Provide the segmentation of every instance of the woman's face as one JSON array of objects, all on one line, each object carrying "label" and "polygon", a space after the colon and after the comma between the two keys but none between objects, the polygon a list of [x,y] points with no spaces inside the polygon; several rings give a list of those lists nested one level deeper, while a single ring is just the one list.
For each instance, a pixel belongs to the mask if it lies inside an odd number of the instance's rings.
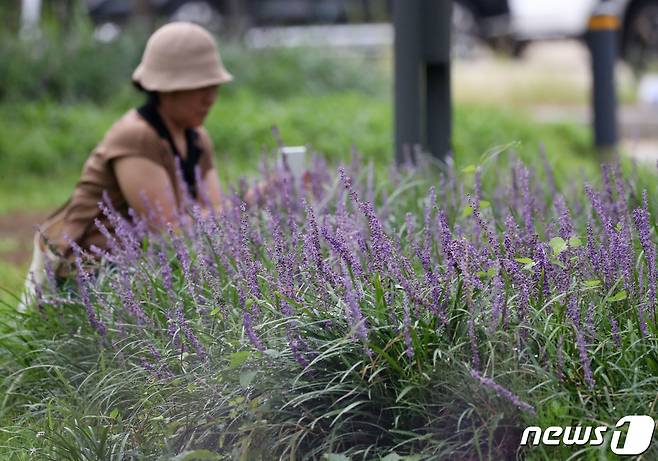
[{"label": "woman's face", "polygon": [[166,116],[179,126],[186,128],[194,128],[202,125],[216,99],[219,86],[214,85],[197,89],[160,93],[160,110],[165,112]]}]

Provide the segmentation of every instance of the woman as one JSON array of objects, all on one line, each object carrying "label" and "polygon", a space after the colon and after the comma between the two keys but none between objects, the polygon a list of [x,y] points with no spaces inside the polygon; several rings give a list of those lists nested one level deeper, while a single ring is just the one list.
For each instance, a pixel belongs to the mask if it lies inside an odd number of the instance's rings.
[{"label": "woman", "polygon": [[[160,222],[151,224],[176,223],[177,212],[184,196],[180,183],[194,200],[205,206],[219,207],[221,199],[220,185],[212,162],[213,150],[211,140],[202,125],[217,96],[219,86],[232,80],[232,76],[224,67],[213,37],[201,27],[192,23],[176,22],[161,27],[148,40],[141,62],[132,75],[133,83],[148,95],[147,103],[140,108],[130,110],[113,125],[85,163],[81,176],[69,201],[45,222],[35,240],[35,251],[21,308],[45,278],[44,261],[54,264],[57,275],[65,275],[73,270],[73,242],[85,250],[93,245],[101,249],[107,248],[107,240],[95,224],[97,219],[112,233],[113,226],[98,206],[104,196],[108,197],[114,209],[127,218],[129,208],[146,217],[149,205],[157,208]],[[177,180],[177,165],[179,163],[183,181]]]}]

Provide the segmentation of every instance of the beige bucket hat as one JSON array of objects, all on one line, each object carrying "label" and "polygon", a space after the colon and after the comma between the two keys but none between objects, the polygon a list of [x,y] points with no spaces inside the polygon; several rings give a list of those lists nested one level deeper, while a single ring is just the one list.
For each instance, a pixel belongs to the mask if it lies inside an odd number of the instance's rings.
[{"label": "beige bucket hat", "polygon": [[161,27],[152,34],[147,43],[140,63],[132,75],[132,80],[146,90],[164,92],[193,89],[230,82],[234,78],[224,67],[215,41],[210,33],[200,26],[189,22],[172,22]]}]

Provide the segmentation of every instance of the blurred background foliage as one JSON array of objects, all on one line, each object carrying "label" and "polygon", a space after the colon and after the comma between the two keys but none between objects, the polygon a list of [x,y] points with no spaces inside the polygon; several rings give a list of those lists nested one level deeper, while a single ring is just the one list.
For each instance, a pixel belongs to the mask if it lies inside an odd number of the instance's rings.
[{"label": "blurred background foliage", "polygon": [[[64,22],[53,9],[45,9],[40,35],[20,39],[14,27],[3,28],[0,44],[0,76],[0,117],[5,122],[0,127],[0,161],[3,165],[0,212],[25,207],[47,209],[66,198],[85,159],[111,125],[124,111],[141,103],[142,97],[130,85],[130,74],[139,61],[149,32],[139,23],[134,23],[109,43],[97,40],[84,9],[77,8],[73,17]],[[332,160],[348,160],[354,146],[367,157],[386,167],[392,158],[392,85],[390,51],[303,48],[252,49],[235,39],[219,38],[224,62],[236,77],[235,82],[221,89],[218,102],[207,120],[207,126],[215,143],[222,179],[228,181],[256,169],[260,155],[276,146],[271,127],[276,124],[286,144],[307,144]],[[456,163],[471,164],[492,147],[519,140],[514,149],[530,160],[535,157],[541,143],[545,144],[549,157],[568,152],[573,161],[588,164],[589,140],[586,131],[568,124],[556,124],[539,127],[507,107],[463,104],[456,103],[454,147]]]},{"label": "blurred background foliage", "polygon": [[[131,86],[130,77],[139,60],[151,28],[137,21],[127,25],[113,42],[100,41],[84,9],[76,2],[71,14],[63,15],[60,2],[45,2],[39,34],[20,34],[16,7],[3,10],[0,38],[0,167],[0,219],[7,232],[0,235],[0,257],[7,262],[0,263],[0,286],[15,292],[20,287],[31,252],[30,228],[66,200],[71,193],[86,158],[115,120],[130,108],[140,105],[144,97]],[[377,177],[384,180],[393,158],[391,49],[320,48],[316,47],[253,49],[237,38],[218,37],[224,62],[237,79],[220,90],[218,102],[205,122],[215,144],[217,170],[225,187],[235,183],[238,176],[255,174],[263,154],[273,156],[277,145],[272,129],[274,125],[287,145],[307,145],[333,163],[349,162],[355,149],[374,162]],[[479,163],[484,155],[504,163],[511,151],[533,165],[543,144],[558,181],[568,181],[568,171],[579,170],[594,179],[598,161],[591,150],[588,130],[568,122],[537,125],[523,110],[509,104],[478,102],[478,97],[456,95],[453,144],[455,165],[460,168]],[[538,87],[531,97],[546,98],[543,88]],[[497,90],[477,87],[477,96]],[[484,181],[495,181],[494,175]]]}]

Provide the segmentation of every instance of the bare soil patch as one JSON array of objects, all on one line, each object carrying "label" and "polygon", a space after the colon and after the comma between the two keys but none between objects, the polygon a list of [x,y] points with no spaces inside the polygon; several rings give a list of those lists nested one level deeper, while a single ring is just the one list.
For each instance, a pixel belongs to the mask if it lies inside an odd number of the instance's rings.
[{"label": "bare soil patch", "polygon": [[48,211],[18,211],[5,214],[0,214],[0,259],[10,264],[23,265],[28,264],[32,254],[32,248],[34,233],[34,226],[44,221],[48,214]]}]

